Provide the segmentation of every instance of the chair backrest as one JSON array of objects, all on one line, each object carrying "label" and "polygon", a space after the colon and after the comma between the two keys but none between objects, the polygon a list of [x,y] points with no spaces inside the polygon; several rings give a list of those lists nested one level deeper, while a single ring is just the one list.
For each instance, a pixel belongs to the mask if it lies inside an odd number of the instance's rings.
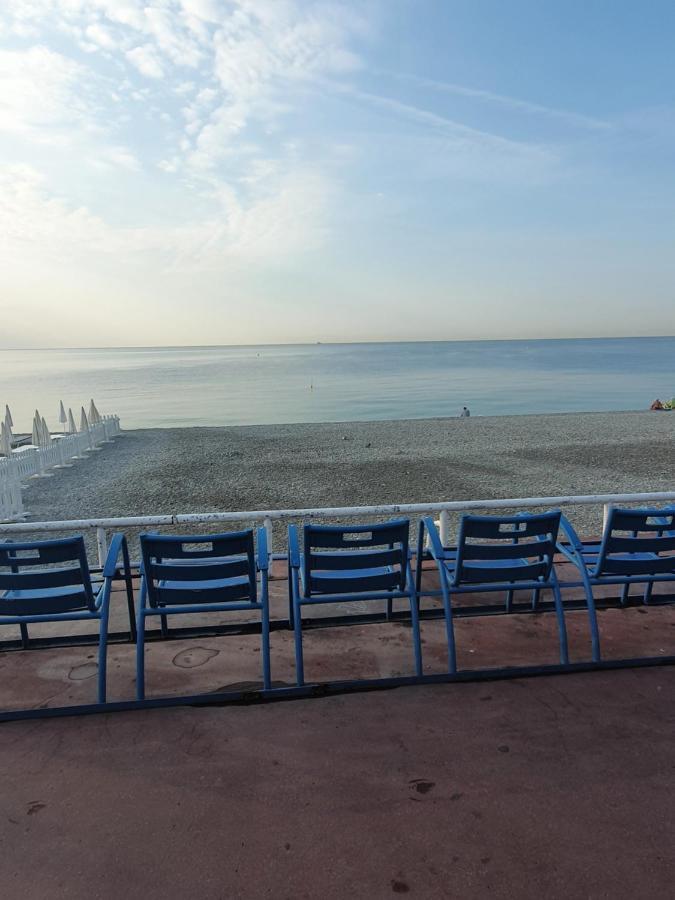
[{"label": "chair backrest", "polygon": [[208,535],[184,536],[145,534],[140,535],[143,569],[150,607],[161,606],[237,602],[245,601],[257,602],[256,569],[253,529],[243,531]]},{"label": "chair backrest", "polygon": [[606,523],[595,572],[595,576],[634,576],[675,573],[675,506],[664,509],[631,509],[611,508]]},{"label": "chair backrest", "polygon": [[356,525],[322,525],[306,524],[303,529],[304,545],[304,582],[306,595],[317,594],[336,594],[399,591],[406,591],[409,535],[409,520],[401,519],[383,523]]},{"label": "chair backrest", "polygon": [[87,609],[94,611],[95,603],[83,536],[41,541],[0,543],[0,615],[12,616],[47,615]]},{"label": "chair backrest", "polygon": [[539,514],[524,513],[506,516],[463,515],[460,524],[455,575],[455,584],[501,583],[543,581],[550,579],[561,514],[560,510],[553,510]]}]

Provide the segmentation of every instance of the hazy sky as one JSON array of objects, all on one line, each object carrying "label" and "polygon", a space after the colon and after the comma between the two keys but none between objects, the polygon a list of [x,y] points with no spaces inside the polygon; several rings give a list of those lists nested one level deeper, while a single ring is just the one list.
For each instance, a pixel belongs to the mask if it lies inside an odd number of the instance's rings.
[{"label": "hazy sky", "polygon": [[349,0],[0,0],[0,347],[530,337],[675,333],[675,4],[668,0]]}]

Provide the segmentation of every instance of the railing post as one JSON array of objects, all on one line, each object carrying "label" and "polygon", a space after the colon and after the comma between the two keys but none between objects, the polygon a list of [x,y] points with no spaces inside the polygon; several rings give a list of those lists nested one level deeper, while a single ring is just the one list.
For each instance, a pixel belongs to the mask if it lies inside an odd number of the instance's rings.
[{"label": "railing post", "polygon": [[611,507],[611,504],[605,503],[603,506],[603,524],[602,522],[603,535],[605,530],[609,516]]},{"label": "railing post", "polygon": [[96,539],[99,564],[102,568],[105,564],[108,549],[107,544],[106,530],[102,527],[96,527]]},{"label": "railing post", "polygon": [[440,514],[440,534],[441,542],[444,547],[448,547],[450,543],[450,517],[447,510],[442,510]]},{"label": "railing post", "polygon": [[34,473],[36,477],[44,477],[46,474],[45,470],[44,461],[41,453],[39,448],[35,448],[32,452],[33,453],[34,467]]},{"label": "railing post", "polygon": [[271,517],[266,517],[264,520],[264,526],[267,536],[268,552],[271,558],[273,547],[273,523]]}]

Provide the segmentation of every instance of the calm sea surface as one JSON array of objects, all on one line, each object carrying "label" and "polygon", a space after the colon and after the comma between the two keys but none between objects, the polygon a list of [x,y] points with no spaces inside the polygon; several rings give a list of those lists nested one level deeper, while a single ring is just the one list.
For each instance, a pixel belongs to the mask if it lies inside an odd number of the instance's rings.
[{"label": "calm sea surface", "polygon": [[655,397],[669,398],[675,395],[675,337],[660,338],[321,345],[0,351],[0,410],[10,404],[17,430],[28,430],[36,406],[54,428],[60,399],[75,412],[93,396],[100,411],[120,414],[123,428],[367,420],[453,416],[466,404],[474,416],[548,412],[645,409]]}]

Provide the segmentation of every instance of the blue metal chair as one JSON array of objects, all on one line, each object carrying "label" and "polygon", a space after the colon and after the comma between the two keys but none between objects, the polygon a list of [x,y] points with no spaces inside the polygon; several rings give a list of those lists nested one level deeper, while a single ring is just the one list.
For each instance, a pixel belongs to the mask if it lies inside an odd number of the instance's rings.
[{"label": "blue metal chair", "polygon": [[[442,596],[445,616],[449,672],[456,673],[457,665],[451,596],[455,595],[494,592],[506,592],[506,613],[511,611],[514,590],[532,590],[532,610],[537,610],[541,590],[552,591],[558,626],[561,664],[566,665],[569,661],[565,621],[559,585],[553,564],[561,514],[558,509],[541,514],[521,514],[506,516],[465,515],[461,518],[457,547],[444,547],[433,519],[429,517],[422,518],[419,526],[416,583],[418,596]],[[425,557],[425,532],[429,537],[429,554],[436,563],[440,581],[440,590],[421,590],[422,564]]]},{"label": "blue metal chair", "polygon": [[91,578],[83,536],[42,541],[0,543],[0,625],[20,625],[23,647],[28,646],[28,625],[32,623],[82,621],[94,620],[99,622],[98,684],[98,703],[105,703],[108,625],[110,596],[120,554],[123,558],[123,573],[126,580],[132,638],[135,630],[128,550],[124,534],[117,534],[112,538],[102,576],[102,583],[96,584]]},{"label": "blue metal chair", "polygon": [[583,543],[566,517],[561,517],[561,530],[566,540],[558,543],[558,551],[577,568],[581,576],[581,582],[577,585],[573,583],[565,586],[584,586],[588,607],[592,614],[593,660],[601,660],[599,636],[592,586],[622,585],[620,605],[627,606],[631,584],[644,584],[643,604],[651,603],[653,584],[660,582],[675,582],[675,507],[660,509],[625,509],[612,507],[609,513],[600,543]]},{"label": "blue metal chair", "polygon": [[297,684],[304,685],[304,670],[301,611],[303,606],[360,601],[386,601],[389,616],[394,599],[404,598],[410,601],[415,668],[416,675],[422,676],[422,661],[418,605],[410,563],[409,540],[409,520],[403,519],[384,523],[357,525],[303,525],[304,553],[300,551],[296,526],[290,525],[288,530],[289,550],[289,622],[294,629]]},{"label": "blue metal chair", "polygon": [[160,616],[164,622],[167,615],[250,610],[261,610],[263,681],[265,690],[271,688],[268,585],[269,559],[265,529],[260,528],[257,534],[258,550],[256,559],[253,529],[237,532],[191,536],[167,536],[155,534],[140,535],[142,558],[142,578],[137,630],[137,700],[145,698],[145,623],[149,617]]}]

